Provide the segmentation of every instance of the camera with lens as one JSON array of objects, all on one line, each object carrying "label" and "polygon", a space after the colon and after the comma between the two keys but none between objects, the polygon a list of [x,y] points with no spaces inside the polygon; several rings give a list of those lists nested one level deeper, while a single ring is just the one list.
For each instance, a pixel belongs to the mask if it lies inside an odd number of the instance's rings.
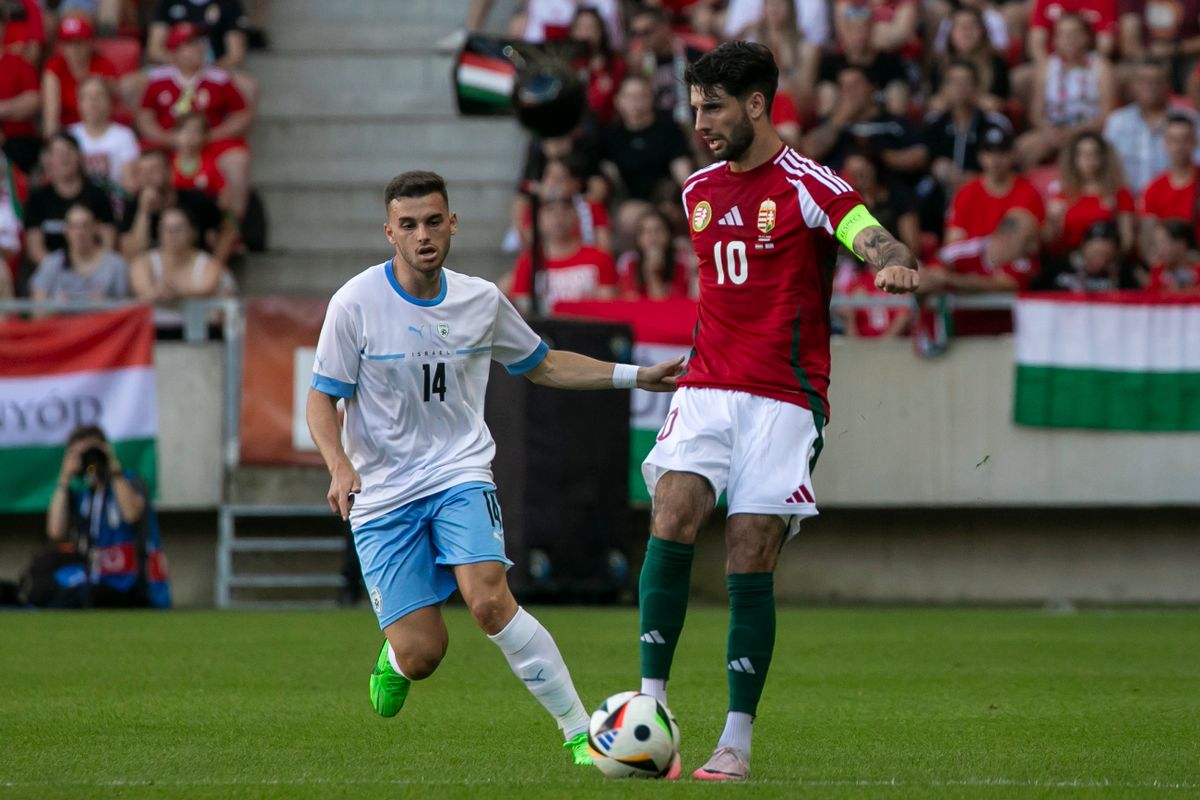
[{"label": "camera with lens", "polygon": [[109,462],[107,453],[101,447],[90,447],[79,456],[81,465],[78,473],[78,477],[92,478],[99,482],[104,481],[108,476]]}]

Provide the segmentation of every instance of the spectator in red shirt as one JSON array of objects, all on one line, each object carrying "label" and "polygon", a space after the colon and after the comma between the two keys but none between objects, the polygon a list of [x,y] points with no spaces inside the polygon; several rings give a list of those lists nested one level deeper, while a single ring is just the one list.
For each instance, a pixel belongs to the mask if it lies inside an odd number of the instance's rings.
[{"label": "spectator in red shirt", "polygon": [[576,59],[574,66],[579,70],[586,82],[588,106],[600,127],[612,122],[615,95],[626,73],[627,68],[622,56],[612,48],[603,20],[594,8],[584,5],[578,9],[571,25],[570,38],[583,49],[582,55]]},{"label": "spectator in red shirt", "polygon": [[[1105,57],[1112,57],[1115,53],[1115,40],[1117,29],[1117,0],[1035,0],[1030,20],[1029,55],[1035,62],[1043,62],[1050,53],[1051,33],[1062,15],[1075,14],[1081,16],[1095,33],[1097,50]],[[1055,36],[1055,50],[1059,47]]]},{"label": "spectator in red shirt", "polygon": [[1064,258],[1081,244],[1084,234],[1094,223],[1103,221],[1114,222],[1118,231],[1122,254],[1132,253],[1134,242],[1134,199],[1124,184],[1120,162],[1115,150],[1099,133],[1085,132],[1073,137],[1064,149],[1059,164],[1059,189],[1048,205],[1046,222],[1043,227],[1043,237],[1052,258]]},{"label": "spectator in red shirt", "polygon": [[[541,306],[551,313],[556,302],[593,299],[611,299],[616,297],[618,278],[612,257],[599,249],[582,245],[578,236],[578,220],[573,204],[568,197],[549,198],[542,206],[539,221],[544,257],[538,276],[538,294]],[[530,254],[528,250],[517,259],[511,283],[511,296],[519,308],[528,313],[530,306],[532,263]]]},{"label": "spectator in red shirt", "polygon": [[86,17],[68,16],[62,19],[58,31],[59,52],[49,59],[42,74],[42,133],[47,135],[80,121],[77,92],[79,83],[90,75],[106,79],[113,87],[117,75],[115,66],[107,59],[95,52],[93,47],[94,29]]},{"label": "spectator in red shirt", "polygon": [[[946,245],[940,254],[943,267],[926,270],[921,279],[921,293],[952,291],[964,293],[1013,292],[1028,287],[1037,273],[1035,257],[1038,246],[1038,232],[1045,215],[1043,200],[1030,182],[1014,172],[1013,139],[1008,130],[994,126],[983,133],[979,153],[982,175],[964,185],[954,197],[946,223]],[[1011,329],[1011,315],[1007,312],[960,312],[955,315],[955,332],[964,334],[1004,332]]]},{"label": "spectator in red shirt", "polygon": [[137,126],[142,137],[153,145],[174,149],[177,145],[177,126],[179,118],[189,113],[200,113],[207,119],[210,130],[205,152],[214,160],[227,183],[229,208],[239,219],[244,215],[249,191],[249,152],[244,138],[252,121],[252,113],[227,72],[217,68],[204,66],[207,39],[205,28],[184,21],[172,27],[166,44],[174,63],[152,70],[137,116]]},{"label": "spectator in red shirt", "polygon": [[1145,288],[1152,291],[1177,292],[1200,292],[1200,265],[1192,258],[1196,245],[1195,229],[1186,221],[1178,219],[1168,219],[1158,223],[1156,227],[1156,250],[1160,258],[1150,269],[1145,278]]},{"label": "spectator in red shirt", "polygon": [[[33,66],[20,55],[7,49],[0,53],[0,137],[5,155],[27,173],[32,171],[37,162],[40,143],[35,126],[40,108],[40,94],[37,73]],[[10,27],[5,24],[4,9],[0,6],[0,36]]]},{"label": "spectator in red shirt", "polygon": [[30,64],[35,66],[40,63],[43,49],[47,44],[42,11],[37,0],[7,0],[8,22],[0,33],[3,50],[20,57]]},{"label": "spectator in red shirt", "polygon": [[1140,199],[1141,229],[1139,233],[1139,243],[1144,260],[1151,263],[1159,259],[1156,246],[1155,233],[1158,222],[1169,219],[1184,220],[1200,232],[1200,199],[1197,195],[1197,170],[1193,156],[1196,145],[1196,123],[1189,114],[1174,113],[1168,116],[1164,139],[1169,165],[1169,169],[1148,183]]},{"label": "spectator in red shirt", "polygon": [[[545,164],[537,189],[540,198],[544,200],[552,198],[570,198],[575,208],[579,223],[578,234],[582,244],[596,247],[608,253],[612,253],[612,239],[609,215],[604,205],[589,198],[583,192],[587,168],[582,156],[571,152],[561,158],[551,158]],[[531,215],[527,195],[518,194],[515,201],[515,226],[519,235],[521,248],[530,247]]]},{"label": "spectator in red shirt", "polygon": [[176,189],[201,191],[224,207],[222,196],[226,183],[213,158],[205,152],[204,146],[208,138],[208,126],[206,118],[202,114],[192,113],[180,118],[177,127],[177,145],[171,164],[173,185]]},{"label": "spectator in red shirt", "polygon": [[655,300],[693,297],[690,262],[686,255],[674,246],[669,220],[658,210],[652,209],[645,212],[637,223],[634,248],[621,255],[616,265],[622,298],[630,300],[646,299]]}]

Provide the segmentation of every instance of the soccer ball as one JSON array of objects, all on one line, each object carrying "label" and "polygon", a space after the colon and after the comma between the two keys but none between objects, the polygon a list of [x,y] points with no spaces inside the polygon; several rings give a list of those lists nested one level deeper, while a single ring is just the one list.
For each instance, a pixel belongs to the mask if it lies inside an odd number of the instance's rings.
[{"label": "soccer ball", "polygon": [[629,691],[608,697],[592,715],[588,735],[589,751],[596,766],[606,777],[627,777],[660,778],[665,776],[679,747],[680,734],[675,719],[667,708],[650,695]]}]

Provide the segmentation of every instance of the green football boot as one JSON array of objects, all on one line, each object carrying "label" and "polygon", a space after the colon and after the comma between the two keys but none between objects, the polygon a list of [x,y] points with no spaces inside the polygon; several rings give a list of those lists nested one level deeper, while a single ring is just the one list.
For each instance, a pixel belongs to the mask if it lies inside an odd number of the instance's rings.
[{"label": "green football boot", "polygon": [[563,747],[569,751],[574,765],[579,766],[591,766],[593,763],[589,750],[588,743],[588,737],[586,732],[582,732],[571,739],[563,743]]},{"label": "green football boot", "polygon": [[407,697],[412,681],[396,672],[392,667],[388,657],[388,644],[385,640],[370,678],[370,697],[371,705],[378,714],[386,718],[394,717],[402,708]]}]

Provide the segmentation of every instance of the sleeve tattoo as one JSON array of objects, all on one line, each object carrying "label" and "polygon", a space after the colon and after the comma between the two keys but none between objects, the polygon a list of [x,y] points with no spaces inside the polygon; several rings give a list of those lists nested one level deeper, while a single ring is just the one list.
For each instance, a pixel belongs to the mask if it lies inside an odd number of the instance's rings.
[{"label": "sleeve tattoo", "polygon": [[916,259],[906,246],[893,237],[887,230],[879,226],[864,229],[855,239],[855,252],[872,267],[879,268],[890,266],[904,266],[916,270],[918,266]]}]

